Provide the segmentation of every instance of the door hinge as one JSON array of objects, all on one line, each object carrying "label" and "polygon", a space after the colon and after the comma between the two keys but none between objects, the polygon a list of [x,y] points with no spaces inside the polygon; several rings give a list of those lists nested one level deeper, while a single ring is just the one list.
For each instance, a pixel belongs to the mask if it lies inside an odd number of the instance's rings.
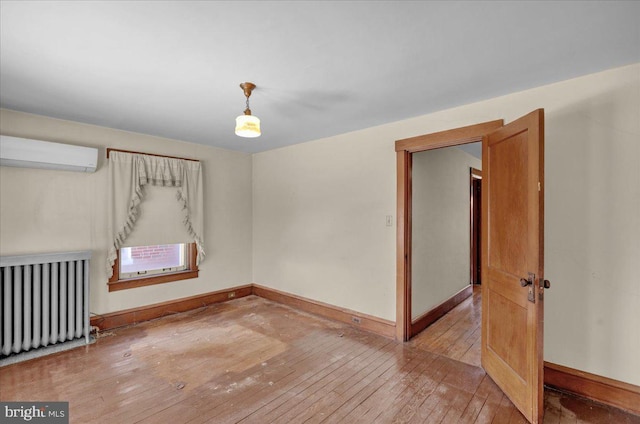
[{"label": "door hinge", "polygon": [[540,193],[541,189],[541,183],[539,180],[538,185],[538,190]]}]

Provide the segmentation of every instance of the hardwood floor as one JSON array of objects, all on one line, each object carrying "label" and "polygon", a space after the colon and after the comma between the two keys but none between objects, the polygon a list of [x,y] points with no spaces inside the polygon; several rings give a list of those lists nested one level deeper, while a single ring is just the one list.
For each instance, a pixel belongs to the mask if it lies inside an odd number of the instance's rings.
[{"label": "hardwood floor", "polygon": [[[0,369],[0,401],[69,401],[71,423],[462,423],[525,423],[524,419],[481,368],[468,363],[474,360],[468,348],[447,346],[443,340],[436,348],[458,356],[458,360],[430,351],[426,339],[402,344],[335,322],[313,316],[255,296],[250,296],[229,302],[171,316],[102,334],[95,344],[5,367]],[[546,398],[546,423],[639,423],[640,418],[556,393],[549,393]],[[450,323],[446,338],[457,343],[450,331],[456,324]]]},{"label": "hardwood floor", "polygon": [[441,355],[472,365],[480,367],[481,337],[481,287],[476,285],[473,289],[473,295],[466,299],[444,316],[410,340],[409,344],[423,350]]}]

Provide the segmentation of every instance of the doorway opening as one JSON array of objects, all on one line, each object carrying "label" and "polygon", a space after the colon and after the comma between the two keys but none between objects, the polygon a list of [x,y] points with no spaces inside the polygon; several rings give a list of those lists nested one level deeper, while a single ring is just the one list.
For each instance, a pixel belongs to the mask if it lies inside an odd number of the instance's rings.
[{"label": "doorway opening", "polygon": [[[443,316],[457,305],[473,294],[473,288],[470,282],[469,273],[470,267],[465,264],[464,271],[467,282],[463,288],[442,302],[418,317],[413,316],[412,305],[413,296],[412,289],[412,269],[415,265],[412,261],[413,254],[412,243],[412,220],[413,198],[412,194],[414,153],[454,146],[458,146],[481,142],[484,135],[503,126],[503,120],[497,120],[446,131],[396,141],[397,163],[398,174],[397,179],[398,191],[397,265],[397,301],[396,305],[397,315],[396,336],[398,340],[406,341]],[[467,176],[464,184],[468,186],[469,176],[468,166],[465,171]],[[465,234],[466,241],[470,239],[470,233]],[[468,218],[469,210],[468,205],[465,214]]]},{"label": "doorway opening", "polygon": [[475,168],[470,168],[470,280],[471,284],[477,285],[481,284],[481,236],[481,209],[482,187],[482,171]]},{"label": "doorway opening", "polygon": [[[412,180],[412,256],[414,260],[412,268],[412,334],[410,343],[417,348],[477,367],[481,367],[481,324],[482,310],[481,275],[481,217],[482,173],[481,169],[482,149],[481,142],[421,152],[413,156]],[[435,322],[417,326],[416,315],[441,299],[445,299],[445,304],[451,305],[451,309],[434,315]],[[425,245],[436,249],[425,249]]]},{"label": "doorway opening", "polygon": [[[482,141],[482,167],[484,179],[482,193],[482,249],[481,256],[482,278],[481,366],[529,421],[536,424],[542,422],[544,394],[543,389],[544,368],[542,347],[544,315],[544,289],[550,286],[544,278],[543,258],[544,166],[544,109],[538,109],[503,126],[502,120],[396,141],[398,210],[397,253],[397,313],[396,338],[405,341],[427,326],[441,317],[471,294],[473,285],[470,285],[417,319],[412,320],[412,269],[417,265],[412,260],[412,209],[414,199],[412,189],[414,153],[438,148]],[[471,266],[465,266],[464,271],[468,273]]]}]

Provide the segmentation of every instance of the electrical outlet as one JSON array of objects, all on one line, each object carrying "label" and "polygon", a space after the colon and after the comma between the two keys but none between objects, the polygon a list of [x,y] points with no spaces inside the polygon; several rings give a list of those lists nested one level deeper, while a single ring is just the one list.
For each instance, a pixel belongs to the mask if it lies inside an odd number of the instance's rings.
[{"label": "electrical outlet", "polygon": [[235,298],[236,294],[234,290],[233,292],[229,292],[228,294],[228,298],[230,299]]},{"label": "electrical outlet", "polygon": [[356,324],[361,324],[361,318],[354,316],[352,316],[352,322]]}]

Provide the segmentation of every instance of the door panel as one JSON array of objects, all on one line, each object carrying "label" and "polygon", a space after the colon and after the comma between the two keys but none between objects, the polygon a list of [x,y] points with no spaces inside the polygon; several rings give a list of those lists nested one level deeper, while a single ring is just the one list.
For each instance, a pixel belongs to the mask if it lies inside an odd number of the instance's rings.
[{"label": "door panel", "polygon": [[[482,263],[482,364],[486,371],[531,423],[542,423],[543,410],[543,289],[539,287],[543,280],[543,190],[544,114],[541,108],[485,136],[483,142],[482,233],[486,235],[483,240]],[[521,279],[531,280],[532,284],[525,287],[521,286]]]},{"label": "door panel", "polygon": [[[526,332],[521,330],[523,325],[526,325],[527,315],[526,309],[495,292],[492,292],[488,302],[490,310],[498,310],[502,311],[506,319],[503,321],[489,320],[488,342],[487,343],[490,348],[510,366],[523,381],[527,379],[526,344]],[[508,340],[510,343],[502,343],[502,340]]]},{"label": "door panel", "polygon": [[[489,201],[492,206],[492,213],[489,217],[489,236],[493,247],[489,252],[489,267],[516,276],[527,275],[527,244],[524,238],[514,237],[514,234],[519,234],[527,230],[527,197],[520,195],[527,192],[527,174],[526,151],[527,143],[526,134],[521,133],[499,141],[494,141],[489,151],[489,161],[493,166],[491,178],[488,182],[489,186]],[[510,192],[516,195],[503,195]]]}]

